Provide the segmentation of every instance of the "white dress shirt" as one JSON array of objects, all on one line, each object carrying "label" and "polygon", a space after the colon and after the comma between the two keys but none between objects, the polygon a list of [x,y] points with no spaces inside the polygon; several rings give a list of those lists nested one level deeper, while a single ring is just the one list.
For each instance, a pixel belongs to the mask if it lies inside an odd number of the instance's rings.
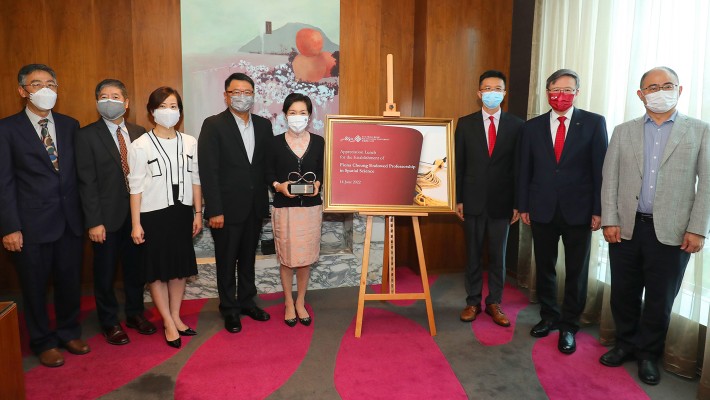
[{"label": "white dress shirt", "polygon": [[570,123],[573,114],[574,108],[572,105],[563,115],[559,115],[553,110],[550,113],[550,127],[552,142],[554,147],[554,145],[558,127],[560,123],[558,119],[561,116],[565,116],[566,118],[564,123],[565,125],[565,140],[569,131]]}]

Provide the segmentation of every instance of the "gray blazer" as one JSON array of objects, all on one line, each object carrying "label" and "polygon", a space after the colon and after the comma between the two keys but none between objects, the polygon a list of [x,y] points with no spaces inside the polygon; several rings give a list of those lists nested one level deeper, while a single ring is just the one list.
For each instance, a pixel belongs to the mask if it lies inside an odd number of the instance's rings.
[{"label": "gray blazer", "polygon": [[[658,240],[663,244],[676,246],[682,244],[685,232],[706,236],[710,229],[710,125],[704,122],[678,113],[663,154],[658,173],[653,209],[654,227]],[[642,182],[644,160],[643,147],[643,133],[644,116],[622,124],[614,129],[603,166],[602,199],[602,226],[621,226],[621,239],[627,240],[632,238]]]}]

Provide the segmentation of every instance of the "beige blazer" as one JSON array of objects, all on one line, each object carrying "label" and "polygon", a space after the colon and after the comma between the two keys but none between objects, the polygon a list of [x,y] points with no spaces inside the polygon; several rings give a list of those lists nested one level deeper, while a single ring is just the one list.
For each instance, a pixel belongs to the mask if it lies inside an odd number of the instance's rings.
[{"label": "beige blazer", "polygon": [[[661,160],[657,179],[653,210],[655,232],[659,241],[667,245],[681,245],[686,231],[707,237],[710,227],[710,124],[678,113]],[[603,166],[602,199],[602,226],[621,226],[621,239],[628,240],[632,238],[642,182],[644,160],[643,147],[643,133],[644,116],[622,124],[614,129]]]}]

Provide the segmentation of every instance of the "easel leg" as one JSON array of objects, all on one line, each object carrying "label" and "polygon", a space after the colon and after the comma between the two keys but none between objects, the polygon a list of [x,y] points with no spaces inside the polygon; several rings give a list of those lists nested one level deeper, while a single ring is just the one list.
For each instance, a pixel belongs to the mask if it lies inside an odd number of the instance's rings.
[{"label": "easel leg", "polygon": [[367,216],[366,229],[363,251],[363,262],[360,283],[360,287],[356,320],[355,337],[359,338],[361,335],[362,324],[364,308],[365,297],[367,282],[367,274],[369,262],[369,256],[372,231],[372,216]]},{"label": "easel leg", "polygon": [[[384,238],[383,259],[382,276],[381,285],[381,294],[389,293],[389,274],[390,268],[394,268],[394,266],[390,266],[389,262],[390,254],[390,235],[388,230],[387,217],[385,215],[385,227]],[[386,302],[386,300],[382,300],[382,302]]]},{"label": "easel leg", "polygon": [[414,216],[412,218],[419,263],[423,289],[431,337],[436,335],[436,330],[433,310],[427,273],[425,261],[418,217]]}]

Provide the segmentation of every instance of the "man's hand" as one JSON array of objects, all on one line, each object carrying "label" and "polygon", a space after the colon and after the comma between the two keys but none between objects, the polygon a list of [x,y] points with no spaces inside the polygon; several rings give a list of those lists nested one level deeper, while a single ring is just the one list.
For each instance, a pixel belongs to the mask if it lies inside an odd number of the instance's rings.
[{"label": "man's hand", "polygon": [[103,225],[99,225],[89,229],[88,232],[89,237],[92,242],[100,243],[104,243],[106,239],[106,233],[105,226]]},{"label": "man's hand", "polygon": [[21,231],[17,231],[4,236],[2,240],[5,249],[11,252],[21,252],[23,245],[23,236]]},{"label": "man's hand", "polygon": [[463,207],[463,203],[457,203],[456,206],[456,214],[461,221],[464,221]]},{"label": "man's hand", "polygon": [[530,213],[520,213],[520,218],[524,224],[529,225],[531,225],[529,214]]},{"label": "man's hand", "polygon": [[695,253],[703,249],[705,237],[690,232],[686,232],[681,246],[680,248],[688,253]]},{"label": "man's hand", "polygon": [[594,231],[595,231],[601,228],[601,217],[599,216],[593,215],[591,221],[591,230]]},{"label": "man's hand", "polygon": [[511,225],[515,224],[520,218],[520,215],[518,210],[516,209],[513,210],[513,215],[510,222]]},{"label": "man's hand", "polygon": [[214,216],[209,218],[208,222],[208,226],[211,228],[216,229],[220,229],[224,227],[224,215],[217,215],[219,216]]},{"label": "man's hand", "polygon": [[605,241],[609,243],[619,243],[621,242],[620,231],[620,227],[618,226],[607,226],[603,227],[603,233]]}]

